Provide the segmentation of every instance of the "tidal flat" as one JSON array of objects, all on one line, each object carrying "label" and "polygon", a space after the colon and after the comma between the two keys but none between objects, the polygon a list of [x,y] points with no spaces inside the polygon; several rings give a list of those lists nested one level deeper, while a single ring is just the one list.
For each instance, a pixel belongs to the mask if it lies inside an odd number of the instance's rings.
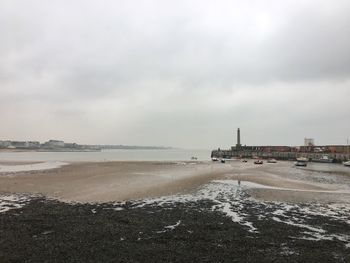
[{"label": "tidal flat", "polygon": [[329,167],[320,164],[303,169],[295,168],[290,161],[256,166],[251,162],[245,163],[235,160],[224,164],[207,162],[120,162],[74,163],[46,170],[13,172],[3,172],[0,176],[0,262],[46,262],[211,262],[350,262],[350,175],[338,165],[333,172],[327,173]]}]

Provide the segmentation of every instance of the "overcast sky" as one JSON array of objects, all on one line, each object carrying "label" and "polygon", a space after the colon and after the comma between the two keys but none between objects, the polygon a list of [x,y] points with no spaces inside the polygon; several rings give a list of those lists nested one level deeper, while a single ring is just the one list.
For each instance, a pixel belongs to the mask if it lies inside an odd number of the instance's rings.
[{"label": "overcast sky", "polygon": [[49,139],[61,139],[69,142],[101,144],[157,145],[191,148],[227,148],[236,143],[236,128],[241,127],[242,144],[250,145],[302,145],[304,137],[314,137],[316,144],[345,144],[350,134],[350,0],[272,0],[182,1],[150,0],[146,1],[28,0],[0,0],[0,139],[45,141]]}]

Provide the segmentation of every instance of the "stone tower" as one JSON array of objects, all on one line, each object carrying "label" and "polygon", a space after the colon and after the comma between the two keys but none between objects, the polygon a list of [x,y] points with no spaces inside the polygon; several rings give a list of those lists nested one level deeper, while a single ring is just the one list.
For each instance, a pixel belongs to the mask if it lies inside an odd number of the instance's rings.
[{"label": "stone tower", "polygon": [[236,148],[240,148],[241,147],[240,132],[240,128],[238,128],[237,133],[237,141]]}]

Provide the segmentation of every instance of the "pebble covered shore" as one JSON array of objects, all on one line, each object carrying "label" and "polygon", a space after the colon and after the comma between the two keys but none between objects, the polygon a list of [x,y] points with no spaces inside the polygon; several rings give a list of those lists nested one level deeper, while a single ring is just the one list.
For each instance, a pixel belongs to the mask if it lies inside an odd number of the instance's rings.
[{"label": "pebble covered shore", "polygon": [[[2,212],[0,216],[0,262],[350,262],[350,221],[348,207],[342,207],[336,204],[323,205],[315,204],[292,204],[272,202],[260,202],[250,197],[248,192],[233,185],[216,182],[202,188],[195,195],[184,195],[129,202],[94,204],[70,204],[38,196],[10,198],[2,202]],[[2,200],[6,199],[6,195],[2,195]]]}]

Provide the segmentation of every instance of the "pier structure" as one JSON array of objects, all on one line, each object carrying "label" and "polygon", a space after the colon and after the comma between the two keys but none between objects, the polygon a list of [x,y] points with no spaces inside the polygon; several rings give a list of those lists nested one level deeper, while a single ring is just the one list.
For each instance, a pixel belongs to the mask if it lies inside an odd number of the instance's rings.
[{"label": "pier structure", "polygon": [[294,160],[299,157],[304,157],[310,160],[314,160],[321,159],[325,154],[329,158],[334,160],[334,162],[341,162],[345,161],[350,160],[350,145],[333,145],[317,146],[313,145],[301,146],[251,146],[241,145],[241,137],[240,128],[237,131],[237,142],[236,146],[232,146],[231,149],[224,150],[220,148],[211,152],[211,157],[222,158],[260,158],[265,159],[272,158],[282,160]]}]

